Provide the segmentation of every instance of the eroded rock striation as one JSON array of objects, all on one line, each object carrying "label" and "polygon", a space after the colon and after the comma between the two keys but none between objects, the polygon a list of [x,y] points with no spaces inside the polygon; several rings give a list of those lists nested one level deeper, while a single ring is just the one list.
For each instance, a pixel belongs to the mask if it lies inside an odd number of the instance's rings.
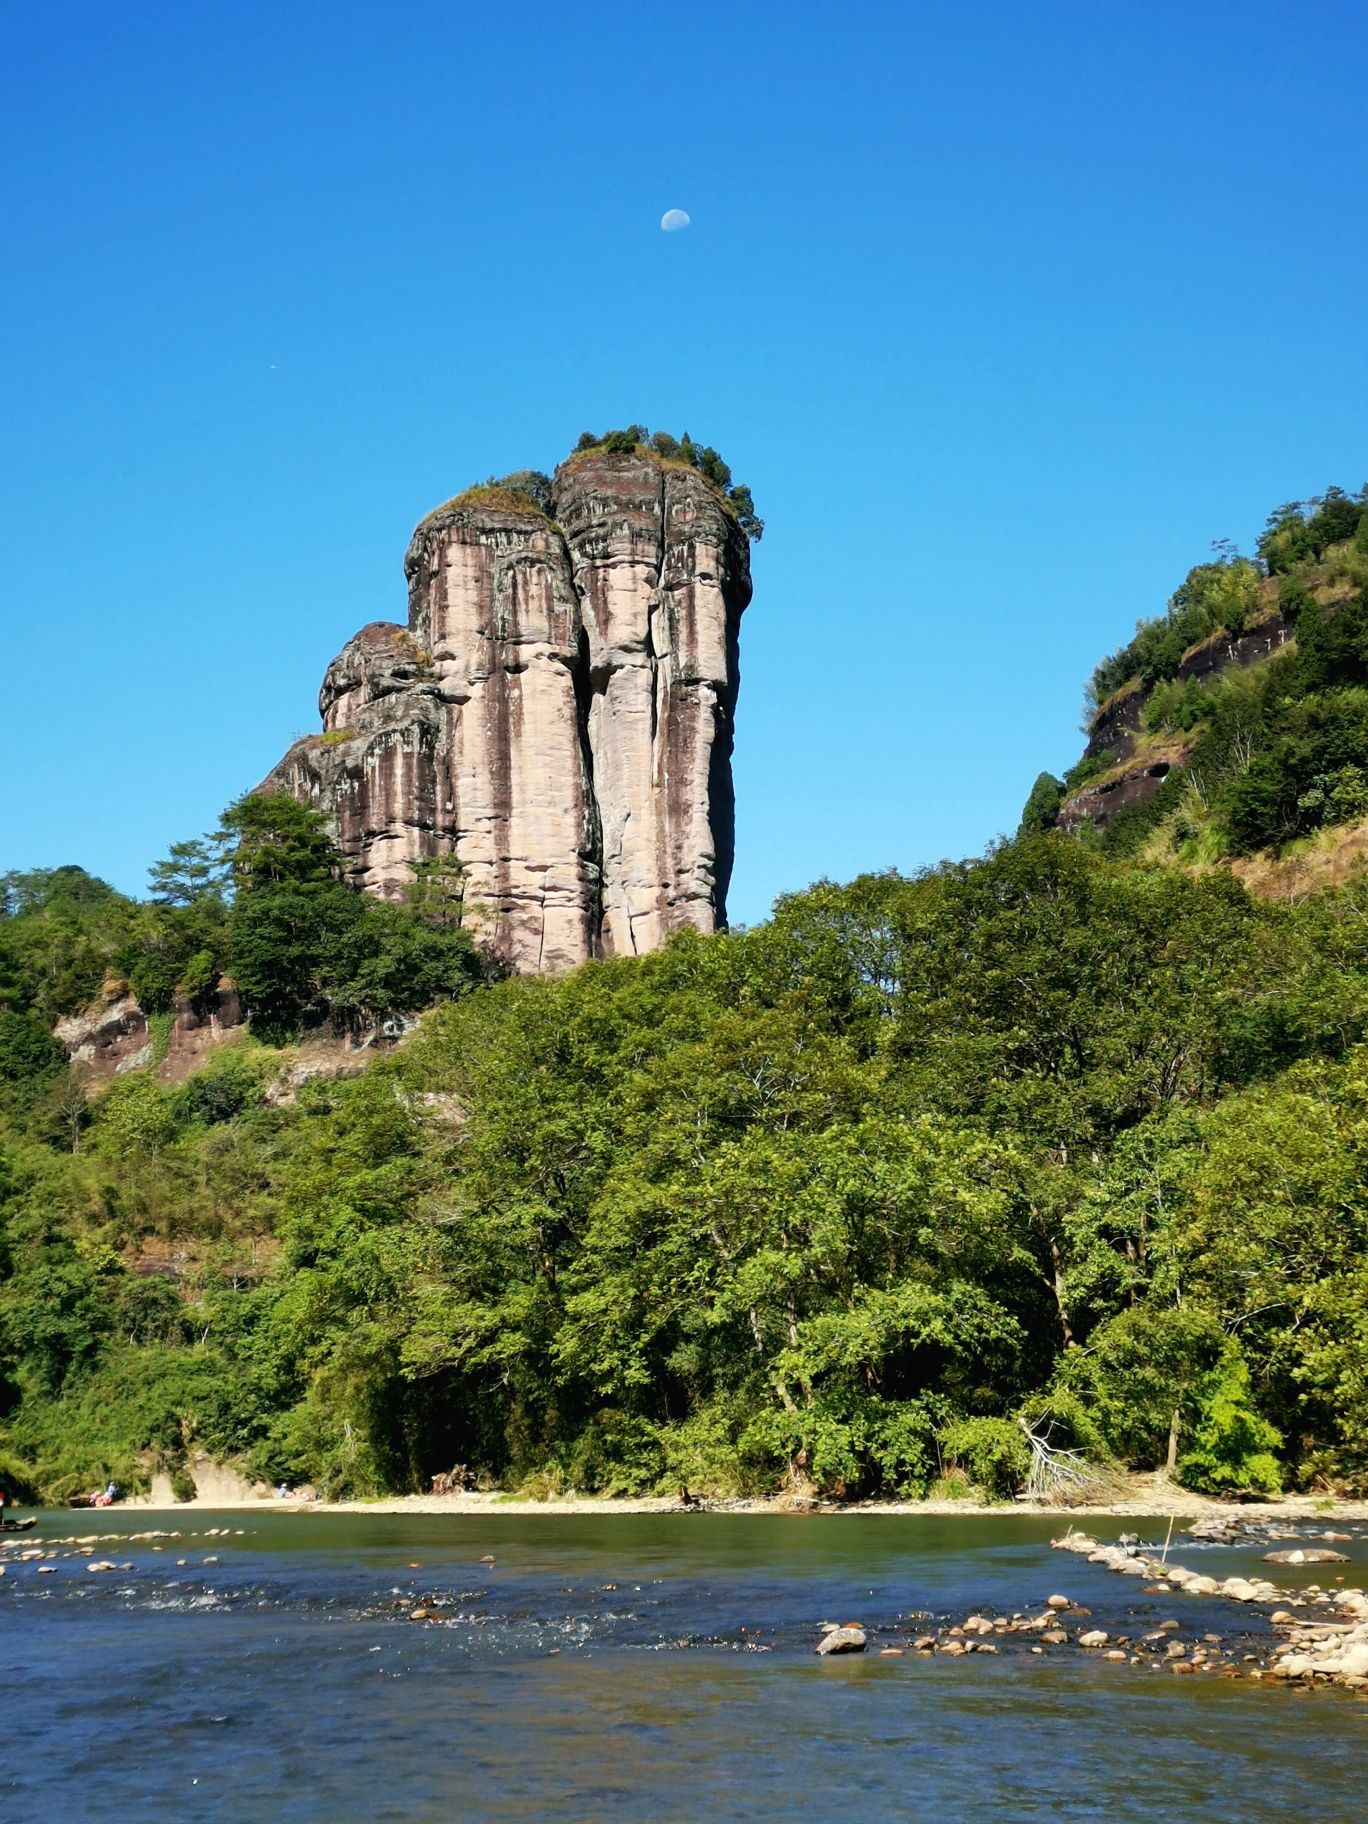
[{"label": "eroded rock striation", "polygon": [[448,855],[463,865],[466,903],[482,941],[517,971],[559,971],[596,956],[645,953],[683,925],[709,932],[723,923],[733,848],[732,753],[740,618],[751,596],[747,540],[721,491],[697,471],[639,448],[633,452],[587,451],[566,461],[549,483],[535,475],[470,490],[418,525],[404,561],[410,595],[407,627],[372,622],[329,665],[319,698],[324,732],[297,742],[260,787],[312,802],[333,820],[350,879],[380,897],[401,897],[416,861]]}]

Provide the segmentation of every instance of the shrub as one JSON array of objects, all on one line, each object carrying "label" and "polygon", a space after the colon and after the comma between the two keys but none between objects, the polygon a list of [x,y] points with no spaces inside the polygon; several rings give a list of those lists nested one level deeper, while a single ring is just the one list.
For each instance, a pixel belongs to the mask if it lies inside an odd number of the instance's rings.
[{"label": "shrub", "polygon": [[1187,1487],[1207,1494],[1232,1493],[1277,1494],[1281,1488],[1281,1471],[1273,1452],[1282,1444],[1280,1433],[1255,1410],[1248,1367],[1236,1343],[1228,1342],[1215,1368],[1209,1373],[1199,1395],[1200,1413],[1189,1447],[1178,1463],[1178,1479]]},{"label": "shrub", "polygon": [[939,1437],[943,1457],[951,1470],[964,1472],[983,1493],[995,1499],[1010,1499],[1021,1488],[1030,1472],[1030,1448],[1020,1426],[1016,1421],[983,1417],[964,1420],[943,1429]]},{"label": "shrub", "polygon": [[1063,783],[1049,772],[1042,772],[1037,777],[1022,812],[1018,833],[1044,833],[1057,825],[1063,795]]},{"label": "shrub", "polygon": [[42,1019],[34,1013],[0,1010],[0,1084],[5,1085],[15,1105],[27,1107],[63,1072],[67,1057],[61,1046],[51,1035]]}]

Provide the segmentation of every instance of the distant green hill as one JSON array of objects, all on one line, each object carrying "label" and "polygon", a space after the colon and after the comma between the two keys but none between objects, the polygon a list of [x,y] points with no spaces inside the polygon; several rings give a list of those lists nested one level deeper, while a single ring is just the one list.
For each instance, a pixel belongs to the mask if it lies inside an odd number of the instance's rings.
[{"label": "distant green hill", "polygon": [[1032,829],[1061,826],[1100,841],[1105,852],[1198,864],[1285,848],[1324,829],[1354,824],[1368,817],[1368,496],[1330,489],[1322,496],[1276,509],[1251,559],[1228,549],[1190,572],[1161,617],[1141,623],[1129,644],[1100,663],[1089,684],[1089,742],[1083,758],[1062,781],[1041,776],[1024,822]]}]

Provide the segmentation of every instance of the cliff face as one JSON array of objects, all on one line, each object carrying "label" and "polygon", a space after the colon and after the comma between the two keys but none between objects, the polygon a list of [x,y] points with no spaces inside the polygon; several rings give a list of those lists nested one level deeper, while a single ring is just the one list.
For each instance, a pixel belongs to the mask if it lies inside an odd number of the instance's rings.
[{"label": "cliff face", "polygon": [[471,921],[485,944],[516,970],[560,971],[594,956],[646,952],[683,924],[709,932],[723,922],[733,846],[732,731],[738,684],[738,622],[751,596],[747,542],[716,489],[697,473],[645,454],[592,451],[558,469],[543,511],[534,495],[476,488],[418,526],[407,553],[408,626],[372,623],[351,640],[328,669],[320,696],[324,733],[296,743],[259,790],[284,790],[319,807],[334,821],[350,879],[382,897],[401,896],[415,860],[450,855],[464,865]]},{"label": "cliff face", "polygon": [[[1123,811],[1148,802],[1156,794],[1171,770],[1188,759],[1196,738],[1177,735],[1158,737],[1144,735],[1144,716],[1150,693],[1137,683],[1116,693],[1099,711],[1090,725],[1085,759],[1111,756],[1107,772],[1079,787],[1065,799],[1059,816],[1060,827],[1071,830],[1087,822],[1102,830]],[[1225,670],[1254,664],[1280,650],[1292,635],[1286,615],[1272,607],[1236,638],[1221,632],[1200,643],[1182,658],[1175,675],[1179,683],[1189,678],[1205,680]]]}]

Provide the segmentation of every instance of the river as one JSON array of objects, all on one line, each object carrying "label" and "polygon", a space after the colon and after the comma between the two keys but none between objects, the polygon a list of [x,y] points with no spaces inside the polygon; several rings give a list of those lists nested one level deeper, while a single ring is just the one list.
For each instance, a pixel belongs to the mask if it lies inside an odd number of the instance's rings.
[{"label": "river", "polygon": [[[1048,1549],[1055,1523],[1022,1516],[495,1515],[407,1516],[191,1509],[179,1514],[43,1514],[36,1539],[59,1550],[47,1574],[9,1548],[0,1592],[5,1728],[0,1815],[5,1820],[295,1821],[838,1819],[844,1824],[897,1819],[1225,1820],[1364,1824],[1368,1704],[1339,1692],[1304,1693],[1215,1677],[1182,1679],[1068,1648],[1048,1656],[878,1657],[931,1625],[981,1609],[1034,1611],[1056,1589],[1092,1610],[1096,1626],[1135,1631],[1173,1614],[1192,1638],[1211,1628],[1256,1645],[1265,1620],[1232,1604],[1144,1594],[1128,1579]],[[812,1653],[822,1623],[849,1620],[872,1630],[866,1655],[821,1659]],[[1182,1562],[1222,1575],[1250,1567],[1259,1551],[1182,1543]],[[1358,1526],[1344,1573],[1368,1583],[1368,1540]],[[177,1538],[131,1540],[151,1527],[176,1531]],[[418,1605],[440,1619],[409,1620]]]}]

